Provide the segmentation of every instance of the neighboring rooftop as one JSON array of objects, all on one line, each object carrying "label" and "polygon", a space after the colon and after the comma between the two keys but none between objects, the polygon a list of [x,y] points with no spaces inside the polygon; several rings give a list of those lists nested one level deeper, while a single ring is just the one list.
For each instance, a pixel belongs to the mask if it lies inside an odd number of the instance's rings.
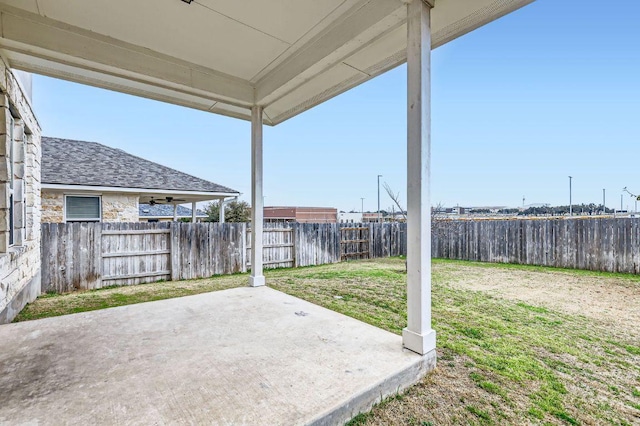
[{"label": "neighboring rooftop", "polygon": [[130,154],[122,150],[103,145],[98,143],[47,137],[42,137],[42,184],[51,184],[108,187],[152,189],[180,191],[227,193],[231,195],[237,195],[238,191],[188,174]]},{"label": "neighboring rooftop", "polygon": [[[157,204],[152,206],[148,204],[139,204],[139,217],[144,218],[154,218],[173,217],[174,213],[172,204]],[[192,209],[179,205],[177,207],[177,217],[192,217]],[[207,214],[198,209],[196,212],[196,217],[207,217]]]}]

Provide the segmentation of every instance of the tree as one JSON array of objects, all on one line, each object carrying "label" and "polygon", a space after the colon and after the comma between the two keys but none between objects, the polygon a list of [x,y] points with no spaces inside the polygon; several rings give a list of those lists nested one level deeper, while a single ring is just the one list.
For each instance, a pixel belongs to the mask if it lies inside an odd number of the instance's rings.
[{"label": "tree", "polygon": [[221,204],[217,201],[215,202],[211,202],[207,204],[204,208],[204,211],[206,215],[207,213],[207,218],[203,221],[208,222],[218,222],[219,220],[219,211],[220,207],[219,204]]},{"label": "tree", "polygon": [[[234,223],[249,222],[250,218],[250,207],[247,202],[235,200],[225,204],[225,221]],[[208,215],[206,222],[219,222],[219,202],[211,202],[205,206],[204,212]]]},{"label": "tree", "polygon": [[400,194],[399,192],[395,193],[387,182],[383,183],[383,187],[389,196],[398,208],[401,213],[403,215],[405,222],[407,218],[406,219],[405,209],[401,206],[400,201]]},{"label": "tree", "polygon": [[229,222],[241,223],[250,221],[251,213],[251,209],[248,203],[244,201],[239,201],[235,200],[225,205],[225,220]]}]

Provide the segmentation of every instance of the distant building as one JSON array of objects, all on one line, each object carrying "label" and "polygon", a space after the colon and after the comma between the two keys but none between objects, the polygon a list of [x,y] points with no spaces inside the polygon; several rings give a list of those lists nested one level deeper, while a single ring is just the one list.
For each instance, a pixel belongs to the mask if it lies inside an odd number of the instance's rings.
[{"label": "distant building", "polygon": [[345,213],[343,212],[338,214],[338,222],[341,223],[361,223],[363,220],[363,214],[361,213]]},{"label": "distant building", "polygon": [[274,207],[264,207],[264,222],[287,222],[310,223],[336,223],[337,221],[338,213],[336,208],[318,207],[285,207],[278,206]]},{"label": "distant building", "polygon": [[383,219],[383,213],[373,212],[371,213],[367,212],[363,214],[362,221],[363,223],[370,222],[375,222],[382,221]]}]

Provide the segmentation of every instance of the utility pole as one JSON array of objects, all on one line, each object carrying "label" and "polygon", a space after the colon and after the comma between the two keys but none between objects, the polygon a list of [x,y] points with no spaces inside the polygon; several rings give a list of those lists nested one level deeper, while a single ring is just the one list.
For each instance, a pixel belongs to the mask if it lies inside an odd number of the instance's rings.
[{"label": "utility pole", "polygon": [[361,218],[360,222],[364,222],[363,217],[364,219],[364,197],[361,197]]},{"label": "utility pole", "polygon": [[621,194],[621,198],[620,209],[622,212],[623,208],[623,194]]},{"label": "utility pole", "polygon": [[524,195],[522,200],[523,204],[523,210],[525,206],[525,197]]},{"label": "utility pole", "polygon": [[603,214],[606,214],[606,191],[607,190],[603,189]]},{"label": "utility pole", "polygon": [[569,214],[570,218],[572,215],[572,176],[568,176],[569,178],[569,194],[570,198],[569,209],[570,209]]},{"label": "utility pole", "polygon": [[377,175],[378,183],[378,207],[377,205],[378,220],[379,224],[381,222],[380,205],[380,177],[382,177],[382,175]]}]

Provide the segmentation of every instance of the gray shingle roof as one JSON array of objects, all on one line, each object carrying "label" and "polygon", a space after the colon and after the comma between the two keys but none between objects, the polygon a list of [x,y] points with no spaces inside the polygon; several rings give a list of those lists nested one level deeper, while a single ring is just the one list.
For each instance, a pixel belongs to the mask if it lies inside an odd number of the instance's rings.
[{"label": "gray shingle roof", "polygon": [[[173,217],[173,205],[169,204],[157,204],[153,206],[146,204],[139,204],[139,217]],[[178,217],[191,217],[192,213],[192,210],[184,206],[178,205],[177,212]],[[196,210],[197,217],[208,217],[202,210]]]},{"label": "gray shingle roof", "polygon": [[173,169],[127,153],[119,149],[109,147],[98,143],[46,137],[42,137],[42,184],[53,184],[153,189],[183,191],[210,192],[237,194],[235,190]]}]

